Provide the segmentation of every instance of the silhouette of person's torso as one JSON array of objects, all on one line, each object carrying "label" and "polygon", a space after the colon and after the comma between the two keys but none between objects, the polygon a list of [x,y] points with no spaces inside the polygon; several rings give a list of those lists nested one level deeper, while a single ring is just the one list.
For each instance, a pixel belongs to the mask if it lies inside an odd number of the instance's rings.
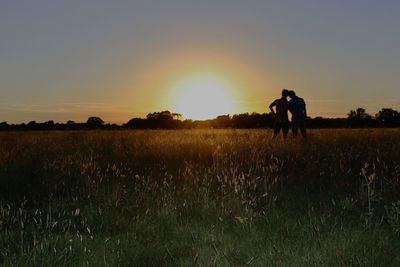
[{"label": "silhouette of person's torso", "polygon": [[304,112],[303,112],[305,109],[305,102],[302,98],[295,96],[288,102],[289,109],[292,115],[292,121],[295,120],[304,120],[305,118]]},{"label": "silhouette of person's torso", "polygon": [[274,101],[273,104],[275,106],[276,110],[275,118],[277,122],[288,122],[288,103],[286,100],[281,98]]}]

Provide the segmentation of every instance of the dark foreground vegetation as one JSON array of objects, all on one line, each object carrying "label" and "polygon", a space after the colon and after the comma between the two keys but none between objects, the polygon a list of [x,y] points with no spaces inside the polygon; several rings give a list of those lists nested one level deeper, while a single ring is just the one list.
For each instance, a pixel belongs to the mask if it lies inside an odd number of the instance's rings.
[{"label": "dark foreground vegetation", "polygon": [[0,132],[0,265],[7,266],[400,266],[400,129],[380,129],[340,130],[329,129],[324,130],[312,130],[307,143],[289,138],[286,142],[270,140],[271,132],[267,130],[126,131],[12,132]]},{"label": "dark foreground vegetation", "polygon": [[[167,111],[149,113],[145,118],[134,118],[121,125],[105,123],[100,117],[89,117],[85,123],[77,123],[71,120],[64,123],[60,123],[52,121],[41,122],[32,121],[26,124],[9,124],[5,122],[0,123],[0,130],[77,130],[100,129],[112,130],[123,129],[208,129],[212,128],[217,129],[224,129],[228,128],[237,129],[245,129],[272,128],[274,124],[274,117],[270,112],[269,114],[249,113],[230,115],[222,115],[210,120],[182,120],[181,114],[175,113]],[[314,118],[308,117],[306,125],[310,128],[387,128],[400,127],[400,113],[394,109],[388,108],[383,108],[374,116],[367,113],[365,109],[358,108],[349,112],[346,118],[330,118],[316,117]]]}]

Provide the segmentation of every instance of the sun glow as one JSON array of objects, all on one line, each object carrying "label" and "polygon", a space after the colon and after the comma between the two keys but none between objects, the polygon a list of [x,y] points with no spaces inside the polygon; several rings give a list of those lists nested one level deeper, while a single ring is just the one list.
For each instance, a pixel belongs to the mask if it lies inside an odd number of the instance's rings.
[{"label": "sun glow", "polygon": [[187,76],[189,77],[181,80],[177,85],[175,89],[174,103],[174,111],[181,113],[184,118],[198,120],[211,119],[221,115],[231,114],[235,112],[234,95],[235,91],[233,86],[221,76],[205,73]]}]

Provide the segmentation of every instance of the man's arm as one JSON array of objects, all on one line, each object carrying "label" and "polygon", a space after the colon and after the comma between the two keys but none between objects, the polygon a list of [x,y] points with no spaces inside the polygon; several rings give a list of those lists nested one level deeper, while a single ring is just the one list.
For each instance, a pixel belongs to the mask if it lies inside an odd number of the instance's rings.
[{"label": "man's arm", "polygon": [[306,105],[304,101],[303,104],[304,102],[303,111],[304,117],[307,118],[307,116]]},{"label": "man's arm", "polygon": [[276,114],[274,110],[273,109],[274,106],[276,106],[276,101],[272,102],[269,106],[269,110],[270,109],[272,114],[275,115]]}]

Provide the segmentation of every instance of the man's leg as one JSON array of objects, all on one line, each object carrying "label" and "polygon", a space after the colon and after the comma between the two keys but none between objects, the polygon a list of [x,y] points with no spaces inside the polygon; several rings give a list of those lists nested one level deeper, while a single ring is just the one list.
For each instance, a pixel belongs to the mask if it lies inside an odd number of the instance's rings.
[{"label": "man's leg", "polygon": [[292,122],[292,126],[291,124],[292,128],[292,132],[293,136],[297,136],[298,128],[297,122],[293,121]]},{"label": "man's leg", "polygon": [[308,138],[307,137],[306,126],[305,125],[301,125],[300,128],[301,134],[304,139]]},{"label": "man's leg", "polygon": [[275,139],[279,133],[281,128],[281,124],[279,123],[275,123],[274,126],[274,130],[273,139]]},{"label": "man's leg", "polygon": [[289,129],[289,123],[284,123],[282,126],[282,130],[284,139],[286,139]]}]

